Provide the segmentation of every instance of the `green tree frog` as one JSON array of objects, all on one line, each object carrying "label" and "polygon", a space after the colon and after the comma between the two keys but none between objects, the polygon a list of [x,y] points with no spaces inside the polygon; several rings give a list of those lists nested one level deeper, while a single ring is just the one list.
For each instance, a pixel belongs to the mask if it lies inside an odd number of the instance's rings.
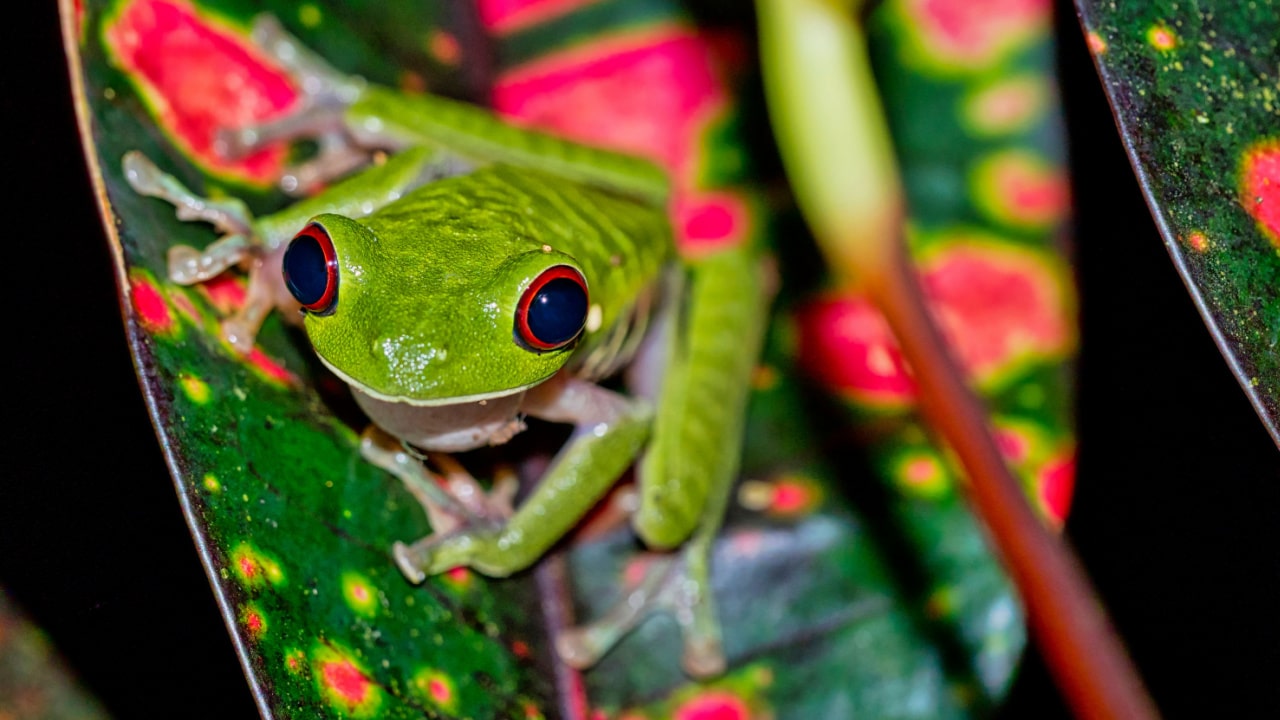
[{"label": "green tree frog", "polygon": [[[408,96],[336,73],[268,21],[259,22],[254,39],[295,73],[310,95],[305,109],[273,125],[234,131],[226,136],[232,153],[285,137],[318,136],[326,151],[282,180],[300,190],[368,161],[371,149],[395,151],[383,161],[265,218],[253,219],[240,203],[200,199],[137,153],[125,155],[125,173],[135,190],[172,202],[183,218],[210,221],[226,234],[202,252],[179,246],[170,254],[170,276],[179,283],[201,282],[239,263],[251,266],[247,308],[226,323],[227,336],[240,348],[248,348],[262,318],[272,306],[302,315],[307,337],[322,362],[347,384],[373,424],[362,439],[363,456],[401,477],[426,508],[434,533],[394,548],[394,558],[411,582],[463,565],[499,578],[530,566],[577,524],[634,462],[639,492],[631,523],[640,540],[665,559],[607,618],[565,632],[556,643],[566,662],[589,666],[652,609],[672,610],[685,635],[684,667],[695,677],[719,674],[725,665],[709,585],[710,550],[737,470],[750,373],[757,359],[768,303],[761,257],[756,248],[735,247],[691,260],[677,256],[665,208],[666,186],[662,171],[640,160],[507,125],[482,109],[432,96]],[[488,496],[447,454],[505,442],[523,429],[525,416],[574,425],[573,433],[525,500],[513,511],[510,486],[499,482]],[[595,384],[626,369],[629,395]],[[422,452],[445,477],[442,484],[421,461]]]}]

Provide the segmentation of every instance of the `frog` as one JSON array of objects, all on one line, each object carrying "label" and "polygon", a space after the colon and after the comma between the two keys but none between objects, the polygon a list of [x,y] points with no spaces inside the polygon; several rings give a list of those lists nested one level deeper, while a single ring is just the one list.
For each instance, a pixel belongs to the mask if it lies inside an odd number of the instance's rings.
[{"label": "frog", "polygon": [[[634,466],[631,529],[655,559],[643,581],[603,617],[560,633],[555,644],[563,661],[589,668],[647,616],[668,610],[685,638],[682,667],[691,677],[711,677],[726,671],[723,643],[710,589],[712,549],[740,462],[746,402],[770,304],[768,260],[761,249],[746,243],[687,258],[674,245],[664,171],[644,160],[508,124],[485,109],[434,95],[409,95],[341,73],[305,49],[268,16],[254,26],[254,42],[296,76],[306,99],[294,114],[266,124],[224,131],[221,143],[231,157],[282,139],[317,138],[319,155],[281,174],[281,186],[306,196],[279,212],[255,219],[239,201],[201,198],[136,151],[123,158],[125,177],[135,190],[175,205],[181,218],[212,223],[224,236],[203,250],[178,245],[170,251],[170,279],[183,285],[204,282],[236,266],[249,267],[250,283],[246,307],[223,323],[224,336],[240,352],[250,348],[261,319],[274,307],[300,321],[321,364],[345,383],[371,423],[361,437],[361,455],[399,478],[422,505],[433,531],[425,537],[395,544],[391,554],[405,577],[414,584],[461,566],[500,578],[529,568],[566,537]],[[452,455],[507,442],[524,430],[527,418],[573,425],[572,433],[517,508],[510,475],[485,490]],[[604,383],[624,375],[625,390]]]}]

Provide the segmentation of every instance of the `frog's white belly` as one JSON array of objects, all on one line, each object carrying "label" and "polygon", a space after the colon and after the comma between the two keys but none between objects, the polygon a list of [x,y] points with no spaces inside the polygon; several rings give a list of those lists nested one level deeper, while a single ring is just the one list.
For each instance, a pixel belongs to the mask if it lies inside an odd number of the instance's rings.
[{"label": "frog's white belly", "polygon": [[525,395],[524,389],[501,397],[441,405],[424,406],[380,399],[353,387],[352,392],[358,404],[375,424],[410,445],[425,450],[445,452],[461,452],[485,446],[503,444],[525,427],[518,414]]}]

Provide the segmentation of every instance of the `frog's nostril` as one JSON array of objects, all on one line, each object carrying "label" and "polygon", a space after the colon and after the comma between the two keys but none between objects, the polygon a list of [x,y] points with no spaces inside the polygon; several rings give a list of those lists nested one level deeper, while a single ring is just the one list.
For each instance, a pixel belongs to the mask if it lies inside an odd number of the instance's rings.
[{"label": "frog's nostril", "polygon": [[285,253],[282,264],[284,280],[291,294],[307,311],[318,314],[325,314],[331,310],[336,300],[338,280],[338,262],[332,241],[322,227],[313,223],[304,228],[290,243]]}]

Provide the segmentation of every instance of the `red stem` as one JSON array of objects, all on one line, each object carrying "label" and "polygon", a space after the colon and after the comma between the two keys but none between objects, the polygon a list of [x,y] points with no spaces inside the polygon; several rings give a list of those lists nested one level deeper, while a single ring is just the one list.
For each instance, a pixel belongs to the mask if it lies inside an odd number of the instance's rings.
[{"label": "red stem", "polygon": [[967,471],[969,498],[984,522],[1009,572],[1021,593],[1033,638],[1074,714],[1083,720],[1155,720],[1159,714],[1115,634],[1089,582],[1064,539],[1048,531],[1032,511],[1019,484],[1005,464],[989,429],[985,410],[965,382],[924,305],[919,284],[899,242],[896,254],[881,264],[886,271],[869,276],[868,288],[892,327],[919,384],[921,409],[931,427],[942,435]]}]

